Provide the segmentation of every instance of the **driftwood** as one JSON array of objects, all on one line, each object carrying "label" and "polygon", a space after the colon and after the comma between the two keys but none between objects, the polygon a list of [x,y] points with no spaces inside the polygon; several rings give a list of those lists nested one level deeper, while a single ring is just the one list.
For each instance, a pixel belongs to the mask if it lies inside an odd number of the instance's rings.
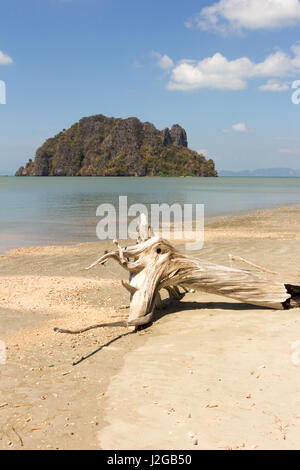
[{"label": "driftwood", "polygon": [[261,271],[271,274],[279,274],[279,273],[272,271],[269,270],[261,266],[247,260],[239,256],[238,256],[230,254],[229,255],[230,262],[235,261],[241,261]]},{"label": "driftwood", "polygon": [[113,241],[118,249],[105,254],[86,269],[90,269],[97,265],[103,265],[110,259],[117,261],[123,268],[129,272],[129,280],[121,282],[130,294],[130,312],[127,320],[110,323],[97,324],[78,330],[55,329],[56,332],[75,334],[99,327],[130,327],[134,329],[139,326],[151,322],[155,309],[162,306],[160,293],[161,289],[166,289],[171,298],[180,299],[190,290],[198,290],[231,298],[248,304],[275,309],[287,309],[300,306],[300,287],[269,280],[250,271],[231,268],[217,265],[207,261],[190,257],[181,253],[167,241],[157,236],[152,236],[151,228],[147,224],[147,220],[142,217],[139,232],[137,245],[122,248],[117,241]]}]

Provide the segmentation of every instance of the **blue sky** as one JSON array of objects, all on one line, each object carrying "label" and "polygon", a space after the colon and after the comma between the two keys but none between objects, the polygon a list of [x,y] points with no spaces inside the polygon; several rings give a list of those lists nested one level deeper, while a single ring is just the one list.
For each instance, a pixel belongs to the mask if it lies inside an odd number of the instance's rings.
[{"label": "blue sky", "polygon": [[214,158],[218,169],[252,169],[266,167],[283,167],[300,168],[300,137],[299,128],[300,106],[292,103],[292,82],[300,78],[300,2],[296,0],[217,0],[213,1],[141,0],[1,0],[0,55],[0,79],[6,83],[6,105],[0,104],[0,171],[13,172],[30,157],[45,139],[68,127],[82,117],[100,113],[116,117],[136,116],[142,120],[153,122],[160,130],[177,122],[186,129],[190,148],[205,151],[209,157]]}]

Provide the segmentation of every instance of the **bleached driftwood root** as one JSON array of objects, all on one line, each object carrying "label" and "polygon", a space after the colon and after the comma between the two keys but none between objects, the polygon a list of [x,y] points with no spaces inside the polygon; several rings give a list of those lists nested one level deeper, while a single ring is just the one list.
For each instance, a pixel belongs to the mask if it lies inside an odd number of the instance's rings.
[{"label": "bleached driftwood root", "polygon": [[[155,309],[162,306],[160,294],[160,289],[166,289],[171,298],[179,299],[192,289],[228,297],[249,304],[276,309],[286,309],[300,306],[300,287],[270,280],[249,271],[220,266],[204,260],[192,258],[181,253],[167,241],[157,236],[151,237],[151,230],[148,226],[144,232],[139,228],[140,242],[135,245],[123,248],[115,240],[116,250],[105,254],[86,269],[90,269],[97,265],[103,265],[110,259],[117,261],[123,268],[129,272],[129,281],[122,281],[122,284],[130,294],[130,312],[127,320],[111,323],[98,324],[78,330],[54,329],[58,332],[75,334],[99,327],[129,327],[134,328],[151,322]],[[179,291],[181,287],[184,292]]]}]

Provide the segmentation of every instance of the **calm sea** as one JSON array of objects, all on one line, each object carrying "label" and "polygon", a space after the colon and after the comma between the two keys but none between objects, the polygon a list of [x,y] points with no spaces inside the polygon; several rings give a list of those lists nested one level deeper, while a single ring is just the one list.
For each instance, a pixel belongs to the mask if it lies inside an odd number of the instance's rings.
[{"label": "calm sea", "polygon": [[10,249],[25,246],[60,244],[69,244],[87,241],[97,241],[95,229],[99,219],[96,215],[96,208],[103,203],[118,204],[119,195],[128,195],[128,204],[141,203],[148,205],[152,203],[194,203],[205,204],[205,217],[230,214],[261,208],[269,208],[300,203],[300,178],[148,178],[80,177],[76,178],[54,177],[32,178],[0,177],[0,195],[1,199],[0,218],[0,254]]}]

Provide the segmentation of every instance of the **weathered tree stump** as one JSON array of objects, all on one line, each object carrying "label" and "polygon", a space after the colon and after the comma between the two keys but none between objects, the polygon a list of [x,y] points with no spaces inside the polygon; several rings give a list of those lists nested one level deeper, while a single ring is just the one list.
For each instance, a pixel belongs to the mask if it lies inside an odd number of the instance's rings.
[{"label": "weathered tree stump", "polygon": [[100,327],[129,327],[134,328],[151,322],[155,309],[162,306],[160,294],[161,289],[166,289],[171,298],[180,299],[190,290],[198,290],[231,298],[248,304],[275,309],[286,309],[300,307],[300,287],[270,280],[247,270],[238,269],[217,265],[207,261],[190,257],[181,253],[167,241],[157,236],[152,236],[151,227],[147,225],[147,220],[142,217],[139,229],[138,243],[132,246],[122,248],[117,241],[114,241],[117,249],[104,255],[86,269],[90,269],[97,265],[103,265],[110,259],[117,261],[123,268],[129,272],[129,280],[121,282],[130,294],[130,311],[128,319],[121,322],[98,324],[79,330],[69,330],[56,328],[55,331],[74,334]]}]

